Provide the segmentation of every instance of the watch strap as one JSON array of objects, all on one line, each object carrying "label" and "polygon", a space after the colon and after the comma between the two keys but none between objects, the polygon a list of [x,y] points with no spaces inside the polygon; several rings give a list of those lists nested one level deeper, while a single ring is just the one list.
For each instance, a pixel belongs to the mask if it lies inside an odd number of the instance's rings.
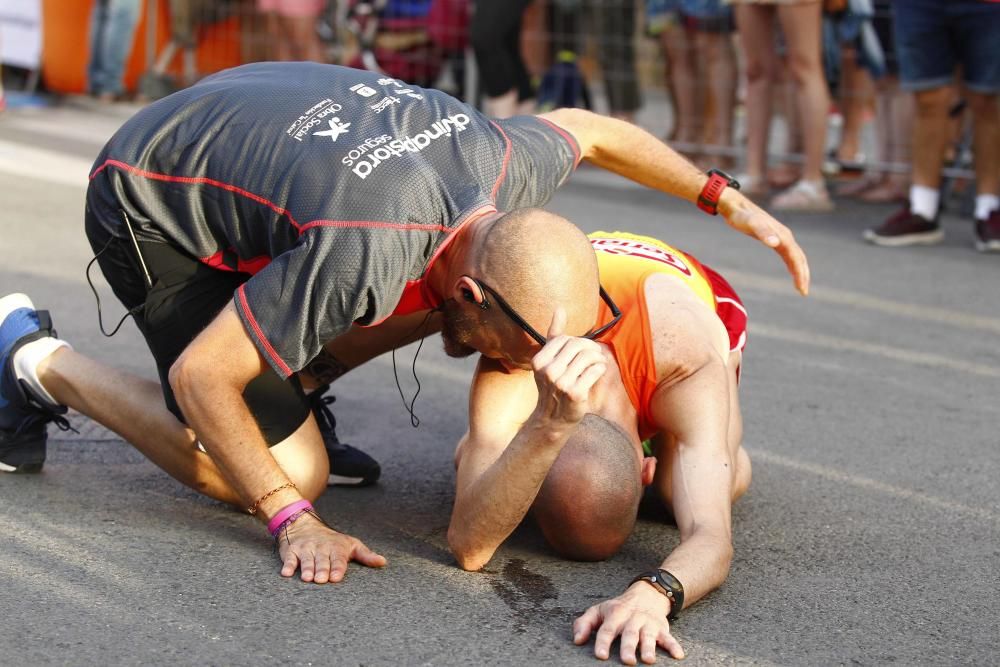
[{"label": "watch strap", "polygon": [[670,611],[667,617],[668,621],[674,621],[679,615],[684,603],[684,588],[680,581],[667,570],[658,569],[641,573],[630,582],[629,586],[639,581],[646,582],[671,601]]},{"label": "watch strap", "polygon": [[718,211],[718,203],[722,193],[726,187],[731,187],[738,190],[740,186],[738,182],[723,171],[716,169],[711,169],[706,173],[709,177],[697,199],[697,207],[710,215],[716,215]]}]

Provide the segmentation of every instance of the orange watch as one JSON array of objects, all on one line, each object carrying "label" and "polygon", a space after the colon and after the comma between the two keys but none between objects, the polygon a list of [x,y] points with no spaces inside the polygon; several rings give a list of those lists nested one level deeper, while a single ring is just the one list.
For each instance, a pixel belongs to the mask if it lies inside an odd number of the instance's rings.
[{"label": "orange watch", "polygon": [[730,187],[739,190],[740,186],[739,182],[726,173],[718,169],[711,169],[706,172],[709,178],[698,197],[697,202],[698,208],[710,215],[716,215],[718,212],[718,203],[722,193],[726,187]]}]

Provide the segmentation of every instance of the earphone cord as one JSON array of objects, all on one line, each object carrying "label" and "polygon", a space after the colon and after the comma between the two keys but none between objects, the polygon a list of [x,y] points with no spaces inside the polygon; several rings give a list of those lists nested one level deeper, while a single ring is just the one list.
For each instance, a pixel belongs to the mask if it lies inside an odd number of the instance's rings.
[{"label": "earphone cord", "polygon": [[105,329],[103,323],[100,297],[90,277],[90,271],[92,266],[98,259],[109,247],[111,242],[115,240],[115,236],[110,236],[104,246],[89,262],[85,270],[85,275],[88,283],[95,297],[97,308],[98,321],[101,332],[105,337],[111,337],[115,335],[128,317],[133,316],[143,308],[143,303],[127,311],[122,317],[113,330],[109,334]]},{"label": "earphone cord", "polygon": [[[395,382],[404,406],[410,415],[411,425],[415,428],[419,426],[420,420],[415,414],[413,409],[417,398],[421,390],[421,384],[416,373],[416,362],[426,337],[426,332],[423,332],[412,362],[411,371],[417,386],[417,387],[412,399],[408,405],[398,376],[396,364],[396,346],[392,351],[392,359]],[[402,341],[408,338],[418,331],[426,328],[431,317],[439,309],[434,309],[429,311],[419,325],[410,332],[401,338]]]}]

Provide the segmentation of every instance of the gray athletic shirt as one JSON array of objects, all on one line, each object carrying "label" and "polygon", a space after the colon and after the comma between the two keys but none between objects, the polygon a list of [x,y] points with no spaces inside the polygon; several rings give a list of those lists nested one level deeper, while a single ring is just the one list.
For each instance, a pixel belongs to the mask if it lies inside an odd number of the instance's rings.
[{"label": "gray athletic shirt", "polygon": [[114,135],[95,162],[87,197],[88,206],[111,232],[121,236],[124,210],[141,240],[171,243],[214,268],[253,274],[234,294],[235,306],[258,349],[282,378],[301,369],[330,341],[356,323],[369,326],[389,316],[435,306],[440,300],[420,280],[438,252],[465,220],[483,210],[542,206],[579,161],[579,147],[569,134],[548,122],[531,116],[495,122],[443,92],[408,85],[377,73],[314,63],[258,63],[223,71],[138,112]]}]

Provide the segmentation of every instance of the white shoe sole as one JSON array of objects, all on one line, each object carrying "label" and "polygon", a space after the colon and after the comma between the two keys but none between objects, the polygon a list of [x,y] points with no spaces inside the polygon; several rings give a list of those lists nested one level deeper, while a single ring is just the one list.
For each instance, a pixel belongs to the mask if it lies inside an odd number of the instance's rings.
[{"label": "white shoe sole", "polygon": [[944,234],[943,230],[940,229],[929,232],[914,234],[910,234],[903,236],[879,236],[872,230],[866,230],[863,234],[864,239],[876,245],[888,247],[897,247],[913,245],[932,245],[940,243],[944,240]]},{"label": "white shoe sole", "polygon": [[981,241],[977,239],[975,245],[976,250],[983,253],[996,252],[1000,252],[1000,240]]},{"label": "white shoe sole", "polygon": [[31,310],[35,310],[34,305],[27,295],[20,293],[14,293],[0,299],[0,324],[4,321],[9,314],[19,309],[26,308]]}]

